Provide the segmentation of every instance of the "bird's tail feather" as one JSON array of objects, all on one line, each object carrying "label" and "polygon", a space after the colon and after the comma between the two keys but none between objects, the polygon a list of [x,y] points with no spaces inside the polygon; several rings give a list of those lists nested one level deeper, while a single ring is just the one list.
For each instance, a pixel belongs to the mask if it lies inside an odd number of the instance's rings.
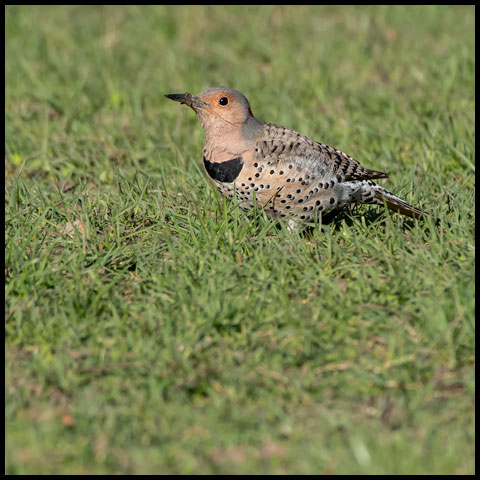
[{"label": "bird's tail feather", "polygon": [[374,197],[378,204],[385,204],[389,209],[407,216],[419,219],[419,218],[423,218],[428,215],[419,209],[409,204],[387,190],[377,185],[375,189]]}]

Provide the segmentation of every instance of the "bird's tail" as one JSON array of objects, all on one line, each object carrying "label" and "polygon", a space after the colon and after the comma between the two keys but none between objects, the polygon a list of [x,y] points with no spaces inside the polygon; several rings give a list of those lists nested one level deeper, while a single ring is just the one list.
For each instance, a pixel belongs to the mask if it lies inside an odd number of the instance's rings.
[{"label": "bird's tail", "polygon": [[428,214],[409,204],[389,191],[369,179],[346,182],[343,185],[349,185],[351,190],[346,190],[347,194],[344,198],[340,200],[340,204],[351,202],[369,204],[386,205],[389,209],[407,216],[415,218],[425,218]]},{"label": "bird's tail", "polygon": [[419,218],[423,218],[428,215],[419,209],[409,204],[398,197],[392,193],[382,187],[375,185],[374,190],[374,194],[373,196],[375,203],[381,204],[385,204],[389,209],[407,216],[419,219]]}]

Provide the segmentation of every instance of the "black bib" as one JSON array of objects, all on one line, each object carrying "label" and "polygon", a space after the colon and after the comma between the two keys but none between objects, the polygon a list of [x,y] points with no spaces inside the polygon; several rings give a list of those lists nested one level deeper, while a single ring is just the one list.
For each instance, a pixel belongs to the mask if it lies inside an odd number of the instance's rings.
[{"label": "black bib", "polygon": [[231,183],[237,178],[241,171],[243,167],[243,161],[241,157],[236,158],[220,163],[214,163],[210,162],[204,157],[203,159],[206,170],[208,174],[211,178],[220,182],[227,183]]}]

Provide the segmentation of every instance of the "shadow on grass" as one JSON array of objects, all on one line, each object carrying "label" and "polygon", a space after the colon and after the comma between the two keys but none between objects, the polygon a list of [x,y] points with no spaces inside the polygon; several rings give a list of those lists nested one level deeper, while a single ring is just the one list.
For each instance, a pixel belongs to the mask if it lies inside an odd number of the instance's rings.
[{"label": "shadow on grass", "polygon": [[[329,226],[330,229],[335,229],[341,225],[342,223],[349,227],[353,227],[359,222],[362,217],[365,219],[365,225],[369,228],[379,228],[383,229],[387,226],[385,221],[386,215],[385,211],[373,208],[369,209],[363,209],[359,210],[354,204],[331,212],[322,217],[322,226]],[[409,230],[414,227],[419,220],[412,219],[401,215],[395,215],[397,221],[401,223],[403,230]],[[318,226],[310,224],[303,230],[307,234],[312,234]]]}]

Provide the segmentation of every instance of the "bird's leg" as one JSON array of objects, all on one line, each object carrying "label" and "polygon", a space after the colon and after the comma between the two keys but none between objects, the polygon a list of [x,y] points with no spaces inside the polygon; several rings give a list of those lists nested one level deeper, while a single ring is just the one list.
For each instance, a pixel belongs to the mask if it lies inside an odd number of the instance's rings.
[{"label": "bird's leg", "polygon": [[322,212],[320,212],[322,211],[318,212],[318,229],[321,233],[322,231]]},{"label": "bird's leg", "polygon": [[294,233],[294,232],[299,230],[299,226],[297,222],[295,220],[291,219],[289,219],[287,223],[287,231],[290,233]]}]

